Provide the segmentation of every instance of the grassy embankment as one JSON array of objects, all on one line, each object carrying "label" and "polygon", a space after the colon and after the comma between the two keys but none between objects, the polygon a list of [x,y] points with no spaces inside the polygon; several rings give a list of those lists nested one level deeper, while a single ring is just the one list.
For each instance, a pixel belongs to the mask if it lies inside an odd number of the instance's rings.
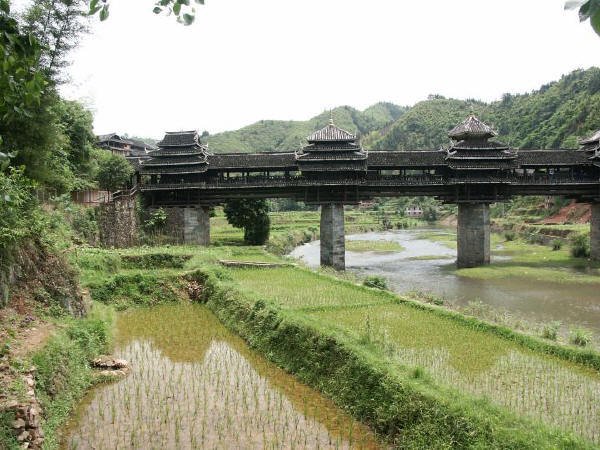
[{"label": "grassy embankment", "polygon": [[[79,253],[79,262],[84,270],[83,278],[96,300],[116,305],[120,309],[134,305],[150,305],[175,299],[183,287],[180,275],[201,268],[191,276],[201,282],[202,288],[198,295],[226,323],[270,359],[324,393],[357,418],[373,427],[381,435],[401,446],[481,446],[522,448],[583,447],[592,446],[570,433],[598,441],[598,402],[600,357],[594,352],[559,345],[393,295],[359,286],[301,268],[243,269],[226,269],[215,264],[218,259],[273,261],[280,259],[260,248],[229,245],[200,249],[186,246],[127,250],[119,252],[92,250]],[[192,256],[177,267],[164,267],[150,271],[123,267],[123,259],[132,255],[158,253]]]},{"label": "grassy embankment", "polygon": [[[482,279],[506,279],[510,278],[533,279],[542,281],[566,283],[595,283],[600,284],[600,263],[590,261],[585,258],[579,258],[571,256],[569,245],[566,244],[556,251],[550,246],[528,243],[520,239],[507,241],[500,234],[492,234],[492,259],[496,256],[509,258],[493,261],[493,265],[482,267],[456,270],[452,269],[458,275],[466,277]],[[448,231],[440,232],[433,231],[425,233],[421,233],[417,236],[439,242],[451,248],[456,248],[456,234]]]}]

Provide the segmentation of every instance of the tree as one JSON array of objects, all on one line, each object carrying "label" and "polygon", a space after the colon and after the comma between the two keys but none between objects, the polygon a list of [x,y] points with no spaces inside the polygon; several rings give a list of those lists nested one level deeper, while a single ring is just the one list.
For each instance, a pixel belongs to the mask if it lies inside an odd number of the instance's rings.
[{"label": "tree", "polygon": [[565,9],[571,10],[579,8],[578,12],[579,14],[580,21],[583,22],[589,19],[592,27],[599,36],[600,34],[600,0],[568,0],[565,5]]},{"label": "tree", "polygon": [[[154,5],[153,13],[158,14],[164,13],[168,15],[174,15],[177,21],[187,26],[192,24],[195,19],[195,8],[190,6],[190,0],[157,0]],[[110,2],[107,0],[91,0],[89,3],[89,15],[94,15],[98,12],[101,22],[107,19],[109,15],[109,10]],[[205,0],[193,0],[194,3],[203,5]]]},{"label": "tree", "polygon": [[268,240],[270,229],[270,219],[268,215],[268,205],[266,200],[244,199],[240,200],[234,200],[225,204],[224,211],[228,221],[234,227],[244,229],[244,242],[254,245],[262,245]]},{"label": "tree", "polygon": [[23,19],[25,24],[24,29],[36,38],[43,45],[39,61],[39,67],[53,84],[58,84],[64,82],[60,77],[61,70],[68,66],[67,55],[72,49],[76,47],[82,34],[88,30],[87,23],[87,0],[37,0],[24,14]]},{"label": "tree", "polygon": [[96,177],[100,188],[109,191],[115,191],[126,186],[134,172],[133,168],[127,160],[122,156],[110,154],[100,160]]},{"label": "tree", "polygon": [[[35,37],[21,30],[18,23],[10,14],[10,4],[8,0],[0,0],[0,50],[0,62],[2,69],[0,73],[0,150],[4,149],[3,140],[6,130],[13,126],[16,121],[33,116],[32,112],[39,104],[45,85],[45,81],[41,72],[36,69],[39,61],[41,48]],[[6,153],[2,152],[0,158],[7,159]]]}]

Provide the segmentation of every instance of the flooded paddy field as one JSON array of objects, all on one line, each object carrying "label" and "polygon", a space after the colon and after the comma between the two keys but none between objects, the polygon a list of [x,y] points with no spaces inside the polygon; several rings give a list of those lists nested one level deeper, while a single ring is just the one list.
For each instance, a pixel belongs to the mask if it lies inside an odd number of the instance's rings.
[{"label": "flooded paddy field", "polygon": [[329,401],[249,349],[241,339],[227,331],[207,308],[197,305],[162,305],[151,309],[130,310],[119,315],[117,327],[116,357],[128,360],[132,368],[131,374],[122,380],[97,387],[89,393],[73,418],[67,438],[63,445],[65,449],[164,448],[380,448],[379,443],[369,429],[353,420]]}]

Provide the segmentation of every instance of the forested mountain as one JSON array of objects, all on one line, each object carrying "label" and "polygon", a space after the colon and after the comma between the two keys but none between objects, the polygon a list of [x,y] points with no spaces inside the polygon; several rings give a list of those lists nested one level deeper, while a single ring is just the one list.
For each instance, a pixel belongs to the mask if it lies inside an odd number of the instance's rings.
[{"label": "forested mountain", "polygon": [[364,138],[363,145],[367,148],[401,150],[434,149],[449,142],[446,133],[454,126],[464,119],[471,111],[481,119],[496,128],[499,133],[499,139],[509,144],[514,148],[577,148],[577,140],[600,128],[600,68],[592,68],[587,70],[577,70],[562,77],[559,81],[550,83],[531,93],[517,95],[505,94],[501,100],[489,104],[470,100],[464,101],[435,96],[412,107],[389,127],[382,130],[376,130]]},{"label": "forested mountain", "polygon": [[[233,151],[240,152],[265,151],[295,151],[305,144],[306,136],[325,126],[329,120],[329,111],[325,111],[319,115],[307,121],[293,121],[263,120],[236,131],[229,131],[202,138],[208,142],[210,151],[217,152]],[[381,102],[361,111],[348,106],[337,107],[332,111],[336,125],[354,133],[363,135],[375,130],[381,129],[397,120],[407,109],[390,103]]]},{"label": "forested mountain", "polygon": [[[514,95],[506,93],[500,101],[489,103],[472,100],[449,99],[436,95],[411,107],[402,107],[389,103],[378,103],[363,111],[347,106],[339,107],[333,110],[336,125],[362,136],[363,147],[373,150],[409,150],[436,149],[449,143],[447,132],[472,112],[499,131],[499,139],[510,144],[514,148],[577,148],[577,140],[600,128],[600,68],[592,68],[587,70],[577,70],[530,93]],[[288,121],[264,120],[238,130],[225,132],[205,137],[212,152],[236,151],[294,151],[304,145],[306,136],[328,123],[329,112],[325,112],[307,121]]]}]

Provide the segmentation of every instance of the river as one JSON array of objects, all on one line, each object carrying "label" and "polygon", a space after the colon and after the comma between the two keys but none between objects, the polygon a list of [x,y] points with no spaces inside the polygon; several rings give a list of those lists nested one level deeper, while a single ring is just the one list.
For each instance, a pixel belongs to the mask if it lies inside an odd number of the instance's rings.
[{"label": "river", "polygon": [[[390,288],[397,293],[418,290],[434,294],[457,306],[463,306],[473,301],[480,301],[496,310],[527,321],[538,322],[560,321],[565,325],[583,326],[600,336],[600,286],[595,284],[550,282],[519,278],[483,280],[459,276],[454,273],[456,250],[435,241],[419,238],[420,234],[433,231],[430,229],[413,229],[398,231],[374,232],[346,236],[346,240],[366,240],[370,241],[385,240],[396,241],[404,250],[389,252],[346,252],[346,268],[361,277],[376,275],[385,277]],[[318,267],[320,241],[315,241],[296,248],[290,256],[301,260],[310,267]],[[503,258],[492,256],[492,263]],[[437,230],[450,233],[454,230]],[[424,261],[414,258],[427,257]],[[440,259],[428,259],[437,255]]]}]

